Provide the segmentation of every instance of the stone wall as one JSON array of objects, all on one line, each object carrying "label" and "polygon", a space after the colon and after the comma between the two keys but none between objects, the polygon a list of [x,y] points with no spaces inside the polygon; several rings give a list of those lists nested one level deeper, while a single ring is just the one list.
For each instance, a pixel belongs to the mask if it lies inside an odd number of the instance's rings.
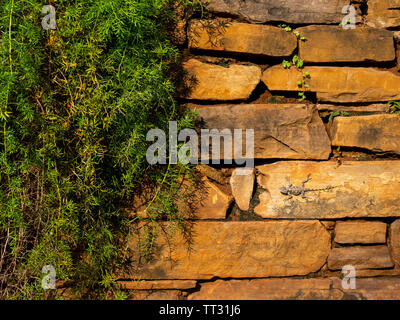
[{"label": "stone wall", "polygon": [[[203,177],[205,196],[194,217],[190,250],[185,238],[178,234],[170,238],[160,236],[155,244],[156,252],[154,259],[148,262],[134,263],[121,277],[120,286],[130,292],[133,299],[400,299],[400,201],[400,116],[388,107],[388,101],[400,100],[399,47],[396,41],[400,27],[400,0],[295,0],[291,1],[277,0],[210,0],[206,3],[207,15],[190,15],[186,25],[179,23],[180,42],[185,60],[183,64],[185,90],[180,96],[182,103],[198,110],[203,128],[254,129],[256,168],[244,171],[232,165],[198,165],[198,171]],[[342,7],[351,3],[356,10],[356,29],[345,29],[339,25],[343,20]],[[342,286],[342,268],[345,264],[355,267],[356,288],[347,289]],[[281,188],[289,185],[289,181],[295,186],[304,186],[315,190],[306,192],[304,196],[283,194]],[[138,250],[141,233],[139,228],[131,239],[132,261],[139,261]],[[302,68],[281,66],[283,60],[290,61],[296,54],[305,63]],[[168,230],[170,224],[162,222],[160,231]]]}]

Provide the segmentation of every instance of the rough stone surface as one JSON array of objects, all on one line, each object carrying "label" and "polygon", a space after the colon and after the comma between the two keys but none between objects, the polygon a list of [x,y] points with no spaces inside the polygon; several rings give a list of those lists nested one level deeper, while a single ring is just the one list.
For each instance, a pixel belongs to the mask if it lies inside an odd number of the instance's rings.
[{"label": "rough stone surface", "polygon": [[195,59],[191,59],[183,64],[184,68],[187,73],[185,80],[186,92],[181,92],[182,97],[199,100],[236,100],[247,99],[260,81],[261,73],[261,69],[257,66],[238,65],[234,64],[226,67],[208,63],[204,63]]},{"label": "rough stone surface", "polygon": [[[188,216],[188,218],[199,219],[225,219],[226,217],[227,211],[233,199],[232,196],[223,191],[220,187],[206,178],[203,179],[203,184],[201,187],[197,187],[197,191],[199,194],[197,197],[198,203],[193,213],[194,213],[192,217]],[[185,203],[179,205],[180,211],[184,213],[189,210],[185,205]]]},{"label": "rough stone surface", "polygon": [[356,278],[356,289],[342,289],[342,280],[337,278],[332,280],[332,289],[335,290],[335,289],[340,290],[345,294],[344,299],[354,300],[352,299],[361,300],[400,300],[400,279],[390,278],[366,278],[362,279]]},{"label": "rough stone surface", "polygon": [[400,26],[400,0],[368,0],[368,6],[367,25],[376,28],[383,28],[396,27]]},{"label": "rough stone surface", "polygon": [[335,228],[335,242],[343,244],[356,243],[364,244],[373,243],[386,243],[386,236],[387,224],[382,222],[376,221],[337,221]]},{"label": "rough stone surface", "polygon": [[351,265],[358,269],[372,269],[389,268],[394,266],[390,256],[388,246],[357,246],[337,248],[333,248],[330,253],[328,259],[328,268],[332,270],[341,270],[343,266],[347,265]]},{"label": "rough stone surface", "polygon": [[305,24],[309,23],[322,24],[338,24],[343,20],[342,10],[343,6],[350,4],[348,0],[293,0],[289,1],[285,0],[248,0],[244,1],[238,0],[203,0],[204,4],[209,11],[219,13],[234,15],[251,22],[259,23],[263,23],[271,21],[281,21],[293,24]]},{"label": "rough stone surface", "polygon": [[297,40],[295,35],[277,27],[264,25],[256,25],[232,22],[227,23],[216,20],[193,20],[190,24],[188,32],[189,42],[189,47],[195,49],[218,51],[222,51],[230,53],[243,53],[268,56],[273,57],[290,56],[297,47]]},{"label": "rough stone surface", "polygon": [[[208,129],[229,129],[233,133],[233,129],[242,129],[244,134],[246,129],[254,129],[254,158],[261,158],[309,159],[328,159],[331,152],[330,141],[323,124],[314,105],[302,105],[290,104],[286,105],[262,104],[246,105],[193,106],[198,112],[199,116],[203,121],[203,128]],[[246,137],[243,137],[243,153],[244,155]],[[224,147],[224,140],[221,143],[221,153],[223,153]],[[221,160],[225,155],[221,154]]]},{"label": "rough stone surface", "polygon": [[341,299],[344,293],[337,289],[331,290],[330,286],[332,282],[330,279],[285,279],[280,278],[276,279],[265,279],[243,280],[218,280],[201,284],[200,290],[188,296],[188,300],[310,300]]},{"label": "rough stone surface", "polygon": [[238,206],[241,210],[248,210],[249,208],[250,202],[253,192],[254,185],[255,179],[254,169],[250,168],[238,168],[233,171],[230,181],[233,196]]},{"label": "rough stone surface", "polygon": [[373,115],[349,117],[335,117],[330,130],[330,134],[333,146],[354,147],[368,149],[377,152],[388,152],[400,154],[400,115],[394,114],[376,114],[378,115]]},{"label": "rough stone surface", "polygon": [[[259,173],[258,183],[265,191],[260,194],[260,203],[255,209],[255,213],[264,218],[276,218],[291,219],[295,218],[316,219],[327,219],[351,217],[400,217],[400,200],[397,192],[392,191],[400,189],[400,161],[387,161],[344,161],[340,166],[335,162],[331,161],[325,162],[301,161],[279,162],[256,167]],[[324,188],[328,186],[335,186],[332,190],[309,192],[305,194],[309,199],[303,199],[299,195],[290,200],[280,192],[280,187],[288,185],[286,177],[290,177],[292,183],[299,187],[309,173],[312,179],[304,186],[311,188]]]},{"label": "rough stone surface", "polygon": [[391,31],[376,29],[367,29],[359,28],[346,30],[339,26],[328,26],[315,25],[295,29],[308,40],[299,42],[299,55],[304,62],[320,63],[329,62],[354,62],[373,61],[382,62],[395,60],[395,50],[393,38],[393,34]]},{"label": "rough stone surface", "polygon": [[130,294],[129,300],[183,300],[184,296],[181,291],[177,290],[158,290],[154,291],[150,290],[142,290],[138,291],[135,291],[131,293]]},{"label": "rough stone surface", "polygon": [[[323,67],[315,66],[313,67],[305,67],[304,70],[309,72],[311,78],[306,80],[310,87],[308,91],[317,92],[317,100],[322,101],[341,102],[345,103],[352,102],[374,102],[396,100],[400,100],[400,77],[389,71],[376,70],[371,68],[337,67]],[[276,91],[300,91],[296,81],[302,81],[302,73],[295,68],[285,69],[280,65],[268,69],[263,73],[262,80],[267,86],[269,90]]]},{"label": "rough stone surface", "polygon": [[[139,277],[143,279],[210,279],[214,277],[232,277],[236,278],[305,275],[320,269],[325,262],[331,246],[329,232],[317,221],[255,221],[251,222],[198,222],[193,224],[191,250],[189,250],[184,238],[178,233],[168,241],[163,235],[156,240],[154,260],[138,265],[139,257],[139,235],[135,233],[130,241],[130,247],[132,251],[131,261],[133,261],[130,270],[126,270],[121,277]],[[163,230],[168,229],[168,224],[163,224]]]},{"label": "rough stone surface", "polygon": [[145,290],[166,289],[191,289],[196,287],[197,282],[193,280],[154,280],[152,281],[118,281],[117,283],[120,288],[126,290]]},{"label": "rough stone surface", "polygon": [[319,111],[328,111],[332,112],[341,111],[351,112],[370,113],[388,113],[390,109],[390,107],[387,103],[385,104],[374,104],[363,106],[355,106],[343,105],[321,104],[317,104],[317,107]]},{"label": "rough stone surface", "polygon": [[400,219],[394,222],[390,225],[389,232],[389,244],[392,256],[393,259],[397,266],[400,266]]}]

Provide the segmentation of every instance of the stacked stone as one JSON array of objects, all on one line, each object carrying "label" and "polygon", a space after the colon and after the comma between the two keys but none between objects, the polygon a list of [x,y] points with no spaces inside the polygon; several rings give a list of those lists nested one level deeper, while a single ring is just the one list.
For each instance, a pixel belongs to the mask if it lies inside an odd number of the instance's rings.
[{"label": "stacked stone", "polygon": [[[183,65],[192,82],[190,89],[182,97],[198,110],[204,129],[255,129],[255,157],[268,163],[240,173],[238,168],[219,170],[200,164],[199,170],[205,177],[205,198],[199,206],[193,224],[193,238],[190,252],[183,237],[179,234],[168,240],[161,236],[157,241],[155,258],[150,262],[132,265],[131,270],[122,276],[121,288],[134,290],[133,297],[139,299],[400,299],[400,219],[400,150],[400,115],[388,113],[387,101],[400,100],[400,79],[393,28],[400,27],[400,10],[400,0],[364,0],[368,10],[358,10],[357,28],[347,30],[338,25],[343,20],[342,8],[350,4],[350,0],[276,0],[272,1],[206,0],[205,7],[212,15],[207,19],[188,20],[187,35],[190,56]],[[272,104],[255,101],[252,97],[257,87],[272,94],[298,91],[302,75],[296,68],[284,69],[279,61],[297,52],[310,76],[307,92],[315,95],[317,103]],[[281,191],[289,177],[293,185],[300,186],[308,174],[312,177],[305,187],[322,190],[306,192],[307,199],[297,195],[289,200]],[[355,268],[356,288],[346,289],[342,285],[342,268],[347,265]],[[276,26],[278,22],[302,26],[295,29],[307,41],[300,41],[294,34]],[[325,125],[321,116],[332,111],[348,111],[352,116],[338,116]],[[130,243],[134,253],[131,261],[139,261],[138,250],[140,235],[140,229]],[[334,152],[337,147],[345,148],[341,158],[336,157]],[[229,65],[214,56],[229,58]],[[143,282],[128,280],[140,278]],[[353,153],[362,155],[355,159]]]}]

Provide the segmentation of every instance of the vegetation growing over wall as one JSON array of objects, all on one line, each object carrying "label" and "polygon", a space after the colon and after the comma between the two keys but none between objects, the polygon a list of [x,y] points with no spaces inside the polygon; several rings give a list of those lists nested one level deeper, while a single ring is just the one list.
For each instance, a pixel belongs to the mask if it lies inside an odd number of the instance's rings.
[{"label": "vegetation growing over wall", "polygon": [[[177,165],[165,167],[149,166],[146,161],[146,132],[153,128],[167,129],[169,120],[178,120],[178,128],[192,126],[191,114],[182,114],[174,100],[174,85],[167,73],[170,64],[179,58],[178,50],[170,43],[163,31],[174,17],[170,0],[56,0],[57,30],[44,30],[41,25],[43,1],[8,0],[2,2],[0,14],[0,231],[0,298],[42,298],[50,295],[41,288],[42,267],[49,264],[55,266],[58,280],[74,280],[85,288],[111,288],[113,281],[113,269],[124,261],[124,240],[129,233],[130,218],[123,209],[136,194],[140,194],[142,185],[148,186],[153,199],[146,211],[175,222],[182,230],[186,228],[184,219],[178,214],[175,204],[179,187],[178,176],[185,175],[191,178],[193,170],[189,166]],[[151,246],[154,235],[149,228],[147,245]],[[190,1],[182,0],[182,5],[191,5]]]}]

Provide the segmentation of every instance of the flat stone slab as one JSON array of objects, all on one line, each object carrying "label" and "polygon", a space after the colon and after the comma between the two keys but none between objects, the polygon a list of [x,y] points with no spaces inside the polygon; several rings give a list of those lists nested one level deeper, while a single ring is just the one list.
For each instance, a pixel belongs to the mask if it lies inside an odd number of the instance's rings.
[{"label": "flat stone slab", "polygon": [[380,243],[386,243],[386,236],[387,224],[383,222],[375,221],[338,221],[335,226],[335,242],[343,244],[357,243],[361,244]]},{"label": "flat stone slab", "polygon": [[[308,219],[335,219],[349,217],[400,217],[400,199],[397,192],[400,188],[400,161],[344,161],[339,167],[335,161],[322,162],[306,161],[292,161],[288,162],[278,162],[257,167],[259,174],[257,182],[265,191],[260,194],[260,202],[254,212],[264,218],[274,218],[291,219],[295,218]],[[304,187],[316,189],[325,188],[329,186],[336,187],[330,190],[315,191],[306,193],[308,199],[304,199],[300,196],[295,196],[288,201],[287,196],[281,193],[280,188],[288,185],[286,178],[289,177],[294,186],[300,186],[309,173],[311,179]]]},{"label": "flat stone slab", "polygon": [[233,64],[227,67],[209,63],[205,63],[195,59],[191,59],[183,64],[184,69],[186,73],[184,83],[185,81],[186,92],[180,92],[180,96],[183,98],[199,100],[246,100],[251,94],[260,81],[261,73],[261,69],[257,66],[250,66]]},{"label": "flat stone slab", "polygon": [[400,219],[399,219],[395,221],[390,225],[389,234],[389,245],[393,259],[397,266],[400,266]]},{"label": "flat stone slab", "polygon": [[330,131],[331,140],[333,146],[354,147],[366,149],[377,152],[387,152],[400,154],[400,115],[396,114],[378,114],[376,115],[344,117],[335,117],[329,131]]},{"label": "flat stone slab", "polygon": [[242,210],[249,210],[250,201],[252,197],[254,186],[255,179],[254,168],[236,168],[233,172],[230,180],[230,184],[233,196],[238,207]]},{"label": "flat stone slab", "polygon": [[328,260],[328,268],[332,270],[341,270],[343,266],[347,265],[351,265],[356,269],[375,269],[390,268],[394,266],[390,256],[388,247],[383,245],[379,246],[357,246],[337,248],[333,248],[329,255]]},{"label": "flat stone slab", "polygon": [[367,25],[376,28],[383,28],[396,27],[400,26],[400,0],[368,0],[368,13],[366,19]]},{"label": "flat stone slab", "polygon": [[[314,105],[292,104],[241,104],[239,105],[197,106],[191,106],[198,111],[199,116],[203,122],[202,128],[207,129],[216,129],[220,130],[227,129],[231,130],[232,134],[234,129],[242,129],[244,134],[246,129],[254,129],[254,158],[311,159],[328,159],[331,152],[331,148],[330,141],[316,107]],[[220,158],[224,160],[224,141],[222,141]],[[245,145],[246,138],[243,136],[243,146],[242,150],[246,150]],[[232,147],[232,155],[234,151]]]},{"label": "flat stone slab", "polygon": [[321,63],[330,62],[328,63],[339,62],[357,62],[372,61],[381,62],[394,61],[396,56],[393,37],[393,33],[387,30],[360,28],[346,30],[339,26],[328,26],[315,25],[295,29],[308,40],[299,42],[299,55],[304,62]]},{"label": "flat stone slab", "polygon": [[[125,278],[138,277],[142,279],[210,279],[214,277],[239,278],[304,275],[317,271],[324,265],[331,247],[330,234],[318,221],[273,221],[265,222],[261,221],[243,222],[204,222],[193,223],[191,247],[189,251],[185,240],[180,233],[168,240],[161,233],[155,244],[155,250],[154,259],[146,263],[138,264],[139,259],[139,233],[135,233],[129,243],[132,253],[131,259],[132,263],[130,270],[126,270],[121,277]],[[166,222],[162,228],[168,229]]]},{"label": "flat stone slab", "polygon": [[344,296],[339,289],[331,290],[330,287],[333,282],[329,279],[289,279],[280,278],[276,279],[265,279],[243,280],[218,280],[211,282],[201,283],[200,290],[189,295],[187,300],[310,300],[333,300],[340,299]]},{"label": "flat stone slab", "polygon": [[318,101],[346,103],[355,102],[374,102],[396,100],[400,100],[400,76],[389,71],[385,71],[368,68],[340,67],[322,67],[317,66],[311,67],[305,67],[302,72],[293,67],[289,69],[284,69],[281,65],[277,65],[268,69],[263,73],[262,80],[271,91],[299,91],[300,89],[297,82],[303,80],[303,72],[308,71],[311,77],[306,81],[310,87],[306,91],[316,92]]},{"label": "flat stone slab", "polygon": [[400,279],[394,278],[356,278],[356,289],[347,289],[343,288],[341,279],[333,277],[330,278],[290,279],[279,278],[275,279],[234,280],[218,280],[211,282],[202,283],[199,290],[189,295],[187,300],[400,300]]},{"label": "flat stone slab", "polygon": [[390,107],[387,103],[385,104],[374,104],[363,106],[358,106],[344,105],[322,104],[317,104],[317,107],[319,111],[328,111],[332,112],[343,111],[349,112],[372,113],[387,113],[390,111]]},{"label": "flat stone slab", "polygon": [[345,15],[341,14],[343,6],[350,4],[348,0],[293,0],[289,1],[285,0],[248,0],[244,1],[240,0],[202,0],[207,10],[212,12],[232,15],[237,16],[250,22],[261,23],[274,21],[279,22],[284,22],[294,24],[339,24]]},{"label": "flat stone slab", "polygon": [[214,51],[223,51],[229,53],[235,53],[259,55],[274,57],[290,56],[297,47],[297,37],[292,33],[286,32],[284,29],[272,26],[259,25],[231,22],[224,22],[217,20],[192,20],[188,28],[189,47],[193,49],[209,50]]},{"label": "flat stone slab", "polygon": [[120,289],[127,290],[146,290],[175,289],[182,289],[180,290],[188,289],[192,289],[196,287],[197,281],[191,280],[154,280],[152,281],[117,281],[117,285],[118,285]]}]

